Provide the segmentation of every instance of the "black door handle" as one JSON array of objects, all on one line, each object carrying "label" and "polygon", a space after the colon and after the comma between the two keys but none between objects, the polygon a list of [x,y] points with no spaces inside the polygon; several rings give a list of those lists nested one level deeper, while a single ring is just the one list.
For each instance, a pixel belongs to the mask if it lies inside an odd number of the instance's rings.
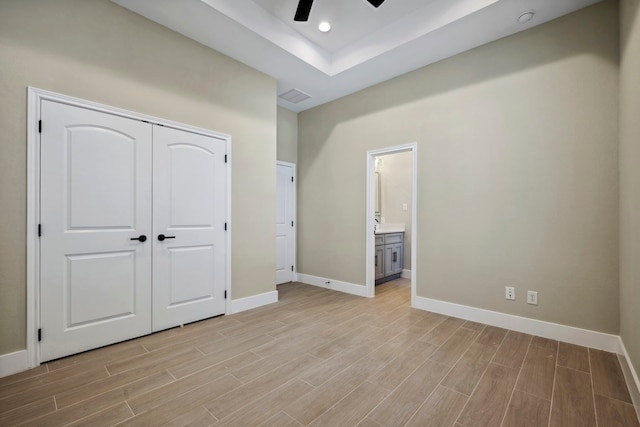
[{"label": "black door handle", "polygon": [[133,241],[136,240],[141,242],[145,242],[147,239],[148,238],[144,235],[140,235],[139,237],[135,238],[133,238],[129,239]]},{"label": "black door handle", "polygon": [[166,236],[163,234],[159,234],[157,238],[158,238],[159,241],[164,241],[166,239],[173,239],[176,237],[174,236]]}]

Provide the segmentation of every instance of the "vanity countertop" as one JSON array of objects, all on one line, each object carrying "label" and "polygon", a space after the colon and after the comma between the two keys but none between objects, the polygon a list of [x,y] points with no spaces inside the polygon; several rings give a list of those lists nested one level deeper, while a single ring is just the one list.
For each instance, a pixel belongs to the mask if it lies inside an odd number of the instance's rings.
[{"label": "vanity countertop", "polygon": [[381,234],[383,234],[405,232],[405,225],[403,224],[388,224],[384,223],[386,224],[376,224],[375,233],[376,235]]}]

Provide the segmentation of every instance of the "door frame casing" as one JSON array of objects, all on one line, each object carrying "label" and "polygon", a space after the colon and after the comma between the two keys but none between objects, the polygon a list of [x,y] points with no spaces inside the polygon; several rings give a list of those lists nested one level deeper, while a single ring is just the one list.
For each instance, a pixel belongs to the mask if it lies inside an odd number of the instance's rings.
[{"label": "door frame casing", "polygon": [[412,152],[412,161],[411,220],[411,306],[415,308],[416,296],[417,270],[416,266],[417,252],[417,182],[418,148],[416,142],[406,144],[367,151],[366,184],[366,216],[365,220],[366,230],[366,280],[365,284],[367,297],[375,297],[375,274],[374,267],[375,245],[375,205],[374,188],[375,158],[378,156],[407,152]]},{"label": "door frame casing", "polygon": [[28,94],[27,123],[27,251],[26,291],[27,303],[26,336],[27,369],[40,365],[40,352],[37,329],[41,327],[40,310],[41,305],[39,289],[40,281],[40,242],[38,234],[38,225],[40,221],[40,142],[39,123],[41,114],[40,107],[43,100],[51,101],[141,121],[220,139],[225,141],[227,158],[226,177],[226,210],[225,214],[227,221],[226,243],[225,288],[227,295],[225,303],[225,314],[231,314],[231,242],[232,238],[231,213],[231,172],[232,158],[231,154],[232,140],[230,135],[119,108],[65,95],[29,86],[27,90]]},{"label": "door frame casing", "polygon": [[297,248],[296,244],[297,240],[297,232],[296,234],[297,226],[297,178],[296,165],[297,164],[278,160],[276,162],[276,166],[284,166],[292,168],[293,182],[293,204],[292,208],[293,210],[292,214],[294,223],[293,232],[293,245],[292,249],[293,255],[293,263],[294,269],[292,275],[292,281],[297,281]]}]

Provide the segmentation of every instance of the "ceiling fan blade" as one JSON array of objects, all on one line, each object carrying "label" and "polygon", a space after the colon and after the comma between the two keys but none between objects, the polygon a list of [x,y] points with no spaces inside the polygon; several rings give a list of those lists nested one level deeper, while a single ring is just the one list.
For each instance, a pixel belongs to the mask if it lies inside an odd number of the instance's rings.
[{"label": "ceiling fan blade", "polygon": [[367,0],[370,4],[376,8],[377,8],[386,0]]},{"label": "ceiling fan blade", "polygon": [[300,0],[295,14],[294,21],[308,21],[311,8],[314,0]]}]

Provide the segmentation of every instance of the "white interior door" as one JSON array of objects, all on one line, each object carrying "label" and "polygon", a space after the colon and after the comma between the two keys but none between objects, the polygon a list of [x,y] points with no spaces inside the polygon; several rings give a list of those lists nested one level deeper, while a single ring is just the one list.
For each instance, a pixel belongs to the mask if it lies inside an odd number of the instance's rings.
[{"label": "white interior door", "polygon": [[[41,137],[41,223],[42,227],[40,277],[41,323],[42,327],[41,360],[45,361],[146,334],[151,332],[151,202],[151,126],[146,123],[64,104],[43,101],[41,105],[42,130]],[[133,240],[144,235],[148,240]]]},{"label": "white interior door", "polygon": [[277,197],[276,220],[276,284],[289,282],[293,280],[295,255],[294,212],[295,189],[294,178],[294,166],[289,164],[277,163]]},{"label": "white interior door", "polygon": [[153,241],[153,330],[156,331],[225,313],[226,241],[225,229],[226,213],[226,177],[225,158],[226,144],[224,140],[169,128],[155,126],[153,130],[154,150],[153,190],[154,194],[153,211],[154,232]]}]

